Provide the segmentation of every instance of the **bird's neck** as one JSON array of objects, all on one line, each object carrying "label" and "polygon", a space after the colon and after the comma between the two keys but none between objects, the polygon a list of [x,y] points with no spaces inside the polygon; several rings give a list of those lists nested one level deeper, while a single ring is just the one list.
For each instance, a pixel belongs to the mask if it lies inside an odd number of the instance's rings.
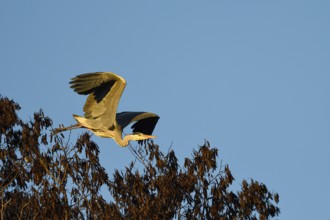
[{"label": "bird's neck", "polygon": [[123,137],[125,138],[120,137],[122,136],[119,136],[113,140],[117,141],[115,142],[122,147],[126,147],[129,143],[130,140],[132,140],[133,135],[130,134]]}]

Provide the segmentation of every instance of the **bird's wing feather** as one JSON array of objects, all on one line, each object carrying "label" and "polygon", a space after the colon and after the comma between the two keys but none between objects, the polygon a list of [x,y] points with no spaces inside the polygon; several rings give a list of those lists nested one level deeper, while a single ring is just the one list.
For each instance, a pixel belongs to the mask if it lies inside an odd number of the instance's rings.
[{"label": "bird's wing feather", "polygon": [[144,134],[151,135],[160,117],[156,114],[148,112],[120,112],[122,113],[118,113],[116,118],[118,123],[122,128],[123,129],[129,124],[135,122],[137,122],[132,125],[133,132],[139,132]]},{"label": "bird's wing feather", "polygon": [[96,72],[94,73],[88,73],[79,75],[74,78],[70,81],[71,87],[79,94],[88,95],[86,102],[83,109],[85,113],[85,118],[91,118],[95,119],[101,117],[101,116],[105,118],[106,122],[105,126],[112,126],[115,120],[117,107],[121,96],[124,90],[126,85],[126,81],[121,77],[113,73],[109,72]]}]

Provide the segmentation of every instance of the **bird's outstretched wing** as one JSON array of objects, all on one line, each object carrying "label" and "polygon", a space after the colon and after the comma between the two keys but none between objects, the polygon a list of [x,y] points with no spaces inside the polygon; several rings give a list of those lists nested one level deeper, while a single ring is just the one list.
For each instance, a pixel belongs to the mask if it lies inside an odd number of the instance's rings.
[{"label": "bird's outstretched wing", "polygon": [[148,112],[120,112],[122,113],[118,113],[116,118],[117,122],[122,128],[123,129],[129,124],[135,122],[137,122],[132,125],[133,132],[137,132],[149,135],[151,135],[160,117],[156,114]]},{"label": "bird's outstretched wing", "polygon": [[79,94],[88,95],[86,102],[83,109],[85,113],[85,117],[91,119],[96,119],[100,117],[104,118],[107,121],[104,121],[104,126],[113,126],[116,116],[117,107],[121,96],[124,90],[126,85],[126,81],[121,77],[113,73],[109,72],[96,72],[94,73],[88,73],[79,75],[73,78],[70,82],[72,89]]}]

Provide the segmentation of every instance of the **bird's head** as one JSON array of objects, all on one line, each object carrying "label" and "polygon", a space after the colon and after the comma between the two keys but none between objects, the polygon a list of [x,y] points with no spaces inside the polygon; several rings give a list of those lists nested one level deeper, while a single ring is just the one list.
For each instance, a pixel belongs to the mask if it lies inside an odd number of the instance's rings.
[{"label": "bird's head", "polygon": [[136,141],[140,140],[144,140],[154,138],[156,138],[156,136],[144,134],[139,132],[136,132],[132,134],[132,140],[138,140]]}]

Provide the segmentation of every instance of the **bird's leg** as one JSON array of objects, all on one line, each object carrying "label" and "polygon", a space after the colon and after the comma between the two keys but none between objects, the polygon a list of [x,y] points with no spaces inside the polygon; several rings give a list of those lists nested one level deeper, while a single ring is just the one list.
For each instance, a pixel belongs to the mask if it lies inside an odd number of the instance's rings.
[{"label": "bird's leg", "polygon": [[83,127],[79,124],[74,124],[76,125],[72,125],[67,127],[61,127],[54,129],[53,134],[54,135],[61,132],[68,130],[80,128]]}]

